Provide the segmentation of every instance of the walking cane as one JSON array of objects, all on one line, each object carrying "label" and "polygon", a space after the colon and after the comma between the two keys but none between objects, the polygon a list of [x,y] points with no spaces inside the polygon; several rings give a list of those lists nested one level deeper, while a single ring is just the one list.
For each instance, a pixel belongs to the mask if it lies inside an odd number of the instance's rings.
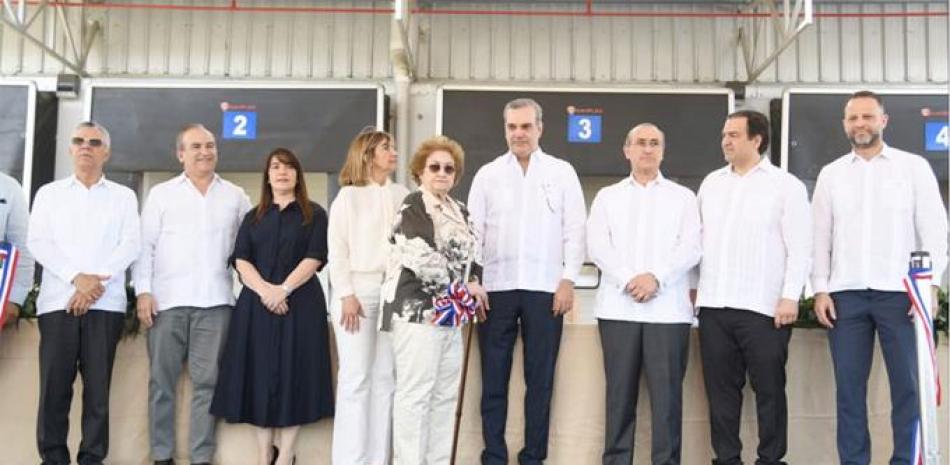
[{"label": "walking cane", "polygon": [[474,332],[474,324],[469,324],[467,330],[467,334],[464,349],[463,361],[458,400],[455,416],[455,421],[450,465],[455,465],[456,459],[460,428],[466,383],[469,357],[471,349],[472,335]]},{"label": "walking cane", "polygon": [[[478,321],[477,315],[472,324],[468,324],[467,333],[464,348],[462,370],[458,396],[458,400],[455,415],[455,422],[453,430],[453,436],[451,454],[450,465],[455,465],[459,438],[460,428],[466,383],[467,378],[468,362],[471,350],[472,335],[474,331],[474,323]],[[464,275],[464,282],[468,282],[471,266],[471,261],[466,267]]]}]

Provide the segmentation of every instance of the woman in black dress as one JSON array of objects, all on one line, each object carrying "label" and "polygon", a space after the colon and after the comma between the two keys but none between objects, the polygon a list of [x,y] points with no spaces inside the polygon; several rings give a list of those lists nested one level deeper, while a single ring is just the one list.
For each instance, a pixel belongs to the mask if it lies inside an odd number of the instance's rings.
[{"label": "woman in black dress", "polygon": [[327,214],[321,206],[309,200],[300,163],[290,150],[278,148],[267,157],[260,202],[244,219],[237,236],[233,257],[244,286],[232,316],[211,412],[231,423],[249,423],[258,427],[258,465],[272,464],[271,445],[277,431],[280,451],[276,459],[277,465],[291,465],[299,426],[333,414],[326,305],[323,292],[315,273],[325,265],[327,258]]}]

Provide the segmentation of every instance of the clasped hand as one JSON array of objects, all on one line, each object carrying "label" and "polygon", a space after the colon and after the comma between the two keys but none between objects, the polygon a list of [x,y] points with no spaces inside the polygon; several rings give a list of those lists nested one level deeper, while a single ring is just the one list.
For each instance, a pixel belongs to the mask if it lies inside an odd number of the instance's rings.
[{"label": "clasped hand", "polygon": [[287,301],[288,293],[278,285],[267,283],[265,283],[262,289],[258,291],[258,293],[264,306],[270,311],[278,315],[284,315],[290,310]]},{"label": "clasped hand", "polygon": [[66,311],[76,316],[81,316],[88,312],[92,305],[104,294],[105,290],[103,283],[111,277],[107,275],[80,273],[71,281],[75,289],[74,293],[70,298],[66,305]]}]

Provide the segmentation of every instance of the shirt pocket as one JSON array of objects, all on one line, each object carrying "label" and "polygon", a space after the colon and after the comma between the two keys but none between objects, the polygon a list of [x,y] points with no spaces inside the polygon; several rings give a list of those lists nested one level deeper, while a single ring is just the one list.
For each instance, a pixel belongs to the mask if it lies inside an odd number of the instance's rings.
[{"label": "shirt pocket", "polygon": [[835,217],[846,217],[854,214],[859,211],[858,196],[857,186],[846,183],[836,187],[832,191],[831,196],[832,210]]},{"label": "shirt pocket", "polygon": [[759,192],[745,200],[743,207],[744,217],[753,225],[763,230],[767,229],[770,225],[774,224],[777,218],[781,213],[782,206],[780,200],[780,196],[774,191]]},{"label": "shirt pocket", "polygon": [[908,183],[901,180],[890,180],[883,183],[881,187],[882,203],[889,211],[900,212],[906,212],[911,210],[913,202],[912,188]]}]

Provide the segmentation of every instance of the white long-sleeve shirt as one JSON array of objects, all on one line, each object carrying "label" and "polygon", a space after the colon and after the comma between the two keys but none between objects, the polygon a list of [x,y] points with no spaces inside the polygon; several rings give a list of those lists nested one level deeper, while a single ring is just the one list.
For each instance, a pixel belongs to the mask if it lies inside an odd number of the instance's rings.
[{"label": "white long-sleeve shirt", "polygon": [[389,241],[395,214],[409,191],[403,185],[394,183],[387,179],[384,185],[373,183],[363,186],[345,186],[339,191],[330,208],[328,231],[328,264],[334,300],[355,294],[353,274],[383,274],[386,270],[391,245]]},{"label": "white long-sleeve shirt", "polygon": [[539,149],[531,154],[527,170],[523,171],[515,155],[509,152],[481,167],[474,177],[468,200],[470,216],[482,245],[484,265],[483,284],[487,291],[526,290],[554,292],[561,279],[576,280],[585,259],[585,232],[586,210],[582,189],[574,168],[567,162],[546,154]]},{"label": "white long-sleeve shirt", "polygon": [[902,278],[907,272],[911,251],[924,250],[930,252],[935,280],[939,280],[947,263],[947,215],[942,202],[936,178],[925,158],[884,145],[881,154],[866,160],[852,152],[825,166],[819,174],[813,198],[814,242],[814,267],[811,275],[814,292],[832,292],[846,290],[870,289],[903,292]]},{"label": "white long-sleeve shirt", "polygon": [[29,215],[26,200],[20,184],[14,179],[6,174],[0,173],[0,239],[17,247],[19,251],[19,256],[16,267],[14,279],[9,298],[10,302],[21,305],[33,284],[34,272],[34,260],[27,246]]},{"label": "white long-sleeve shirt", "polygon": [[[621,320],[654,323],[691,323],[693,316],[692,305],[689,299],[688,273],[699,262],[701,255],[700,223],[696,197],[690,190],[664,178],[660,173],[657,178],[643,186],[630,177],[600,190],[593,201],[587,225],[587,243],[589,255],[602,271],[602,281],[598,290],[595,316],[600,319]],[[656,296],[644,303],[636,302],[624,289],[629,280],[643,273],[652,273],[660,283]]]},{"label": "white long-sleeve shirt", "polygon": [[92,305],[91,309],[125,313],[127,300],[125,291],[126,271],[138,255],[140,246],[140,229],[136,196],[131,189],[108,180],[103,175],[98,182],[87,189],[74,175],[42,186],[36,194],[29,226],[28,246],[35,258],[43,267],[41,287],[37,302],[37,313],[41,314],[64,309],[75,291],[72,281],[79,273],[107,275],[109,279],[104,284],[106,293]]},{"label": "white long-sleeve shirt", "polygon": [[238,227],[251,206],[245,190],[215,175],[204,196],[183,173],[172,179],[154,186],[150,191],[142,212],[142,247],[133,269],[132,278],[137,294],[152,293],[159,311],[184,306],[204,308],[234,304],[233,281],[228,259],[233,249]]},{"label": "white long-sleeve shirt", "polygon": [[811,219],[806,189],[801,181],[771,164],[766,157],[751,170],[740,177],[730,165],[712,172],[703,180],[698,195],[702,225],[703,258],[700,267],[697,302],[698,307],[728,307],[754,311],[772,317],[781,298],[799,300],[809,272],[812,246]]}]

